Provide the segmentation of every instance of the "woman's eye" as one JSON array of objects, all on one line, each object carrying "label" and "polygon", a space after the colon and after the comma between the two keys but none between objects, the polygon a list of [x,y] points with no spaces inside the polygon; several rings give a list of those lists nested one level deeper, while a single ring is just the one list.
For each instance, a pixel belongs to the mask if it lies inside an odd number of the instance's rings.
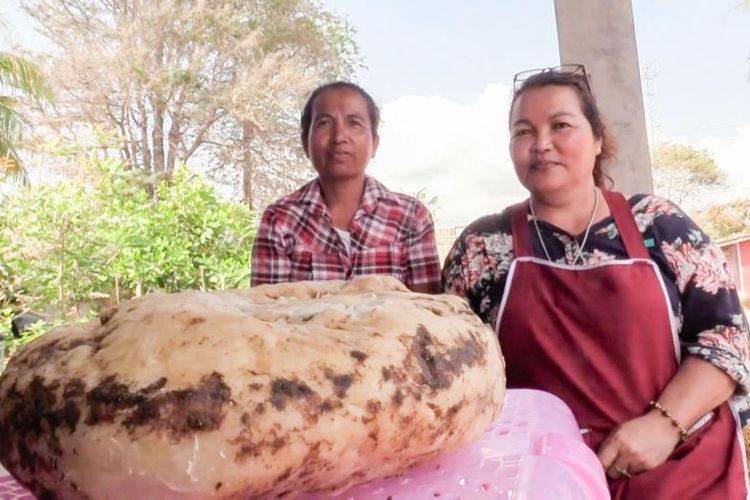
[{"label": "woman's eye", "polygon": [[530,129],[518,129],[514,132],[513,136],[516,137],[528,135],[531,131]]},{"label": "woman's eye", "polygon": [[571,125],[566,122],[558,122],[553,124],[553,129],[557,129],[557,130],[566,128],[570,126]]}]

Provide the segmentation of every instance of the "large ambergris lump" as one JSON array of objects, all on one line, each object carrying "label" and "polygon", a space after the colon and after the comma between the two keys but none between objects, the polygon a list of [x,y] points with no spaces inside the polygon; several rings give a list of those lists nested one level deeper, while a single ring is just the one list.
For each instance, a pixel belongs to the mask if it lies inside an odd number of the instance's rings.
[{"label": "large ambergris lump", "polygon": [[479,436],[500,412],[505,390],[503,362],[495,335],[475,317],[459,297],[413,294],[392,278],[370,277],[347,282],[308,282],[258,287],[250,290],[149,295],[120,305],[119,309],[94,322],[57,328],[19,352],[0,379],[0,461],[14,476],[40,496],[67,498],[262,498],[293,495],[312,490],[330,490],[392,474],[456,448]]}]

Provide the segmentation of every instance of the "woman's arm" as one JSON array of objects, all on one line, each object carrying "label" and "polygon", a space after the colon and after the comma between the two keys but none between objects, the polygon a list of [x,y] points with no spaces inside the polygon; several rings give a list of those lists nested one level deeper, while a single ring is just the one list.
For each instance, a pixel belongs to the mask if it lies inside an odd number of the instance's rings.
[{"label": "woman's arm", "polygon": [[[636,474],[653,468],[664,463],[681,439],[679,428],[657,409],[653,408],[641,416],[622,424],[615,429],[600,447],[598,455],[608,475],[613,478],[621,477],[623,470],[631,474]],[[728,399],[736,389],[736,383],[727,374],[711,364],[691,355],[680,366],[676,374],[656,401],[683,427],[686,431],[702,417]]]},{"label": "woman's arm", "polygon": [[510,221],[506,211],[501,214],[482,218],[468,226],[457,239],[445,260],[442,272],[442,284],[444,292],[462,297],[481,320],[489,325],[494,324],[502,297],[510,264],[514,257],[513,250],[513,241],[510,231]]},{"label": "woman's arm", "polygon": [[415,212],[411,221],[413,229],[410,233],[405,251],[407,260],[405,278],[405,285],[414,292],[435,294],[440,292],[440,266],[435,237],[434,225],[429,211],[421,202],[416,201]]},{"label": "woman's arm", "polygon": [[290,281],[291,271],[290,260],[286,253],[283,240],[278,234],[273,211],[267,208],[262,215],[253,245],[251,257],[251,287],[263,284],[270,284]]},{"label": "woman's arm", "polygon": [[[684,359],[675,375],[656,400],[683,428],[688,429],[699,419],[725,401],[734,393],[747,393],[750,380],[750,342],[747,325],[736,290],[726,267],[726,260],[721,251],[699,227],[675,205],[664,199],[651,196],[635,207],[636,217],[643,226],[644,238],[655,242],[651,255],[678,292],[683,324],[679,334]],[[680,440],[679,429],[657,409],[644,408],[644,414],[618,426],[600,448],[599,456],[611,477],[619,477],[618,469],[634,473],[652,468],[664,462]]]}]

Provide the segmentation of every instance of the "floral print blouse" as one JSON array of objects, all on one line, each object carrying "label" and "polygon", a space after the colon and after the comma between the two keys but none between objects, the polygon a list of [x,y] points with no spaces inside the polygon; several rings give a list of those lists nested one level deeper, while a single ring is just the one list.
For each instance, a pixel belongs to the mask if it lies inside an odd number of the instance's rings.
[{"label": "floral print blouse", "polygon": [[[689,217],[668,200],[653,195],[635,195],[629,201],[638,227],[651,258],[656,262],[667,288],[672,312],[677,323],[683,353],[697,356],[715,365],[736,381],[738,389],[732,404],[746,416],[750,388],[750,341],[747,324],[735,286],[729,274],[723,253]],[[507,208],[501,213],[480,218],[467,227],[454,244],[445,261],[442,276],[444,291],[464,297],[477,315],[487,324],[494,325],[503,293],[510,264],[514,257],[510,212]],[[608,217],[592,226],[582,254],[584,266],[616,259],[627,259],[627,254],[612,217]],[[555,226],[540,220],[537,225],[551,260],[572,265],[579,248],[582,235],[574,236]],[[532,223],[531,230],[535,256],[547,258]]]}]

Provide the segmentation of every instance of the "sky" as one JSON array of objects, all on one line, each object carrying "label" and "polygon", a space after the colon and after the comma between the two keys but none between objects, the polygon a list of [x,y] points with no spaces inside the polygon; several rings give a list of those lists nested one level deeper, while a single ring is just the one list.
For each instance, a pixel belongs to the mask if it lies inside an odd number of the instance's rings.
[{"label": "sky", "polygon": [[[508,154],[507,111],[513,74],[524,69],[559,64],[553,0],[472,0],[468,2],[434,0],[321,0],[324,6],[347,18],[356,30],[355,38],[365,65],[354,78],[380,103],[383,118],[379,151],[367,171],[392,189],[412,194],[420,190],[438,198],[437,226],[462,226],[483,215],[500,211],[508,204],[522,199],[526,194],[517,181]],[[729,176],[728,188],[720,194],[720,202],[750,195],[750,7],[737,7],[741,0],[633,0],[634,25],[641,71],[649,140],[674,142],[708,150]],[[15,31],[14,38],[29,49],[41,42],[17,6],[17,0],[0,0],[0,12]]]},{"label": "sky", "polygon": [[[560,64],[553,0],[474,0],[463,5],[443,0],[386,0],[371,2],[364,0],[325,0],[325,4],[352,22],[367,68],[358,74],[358,81],[382,103],[384,121],[378,155],[369,167],[370,173],[392,187],[411,194],[422,188],[438,198],[437,224],[443,226],[464,225],[485,214],[496,212],[527,195],[515,177],[508,153],[507,112],[513,75],[525,69]],[[729,200],[750,194],[750,9],[738,7],[738,0],[633,0],[635,34],[642,76],[649,76],[642,83],[650,142],[670,141],[710,150],[720,167],[729,174],[729,187],[720,196]]]}]

